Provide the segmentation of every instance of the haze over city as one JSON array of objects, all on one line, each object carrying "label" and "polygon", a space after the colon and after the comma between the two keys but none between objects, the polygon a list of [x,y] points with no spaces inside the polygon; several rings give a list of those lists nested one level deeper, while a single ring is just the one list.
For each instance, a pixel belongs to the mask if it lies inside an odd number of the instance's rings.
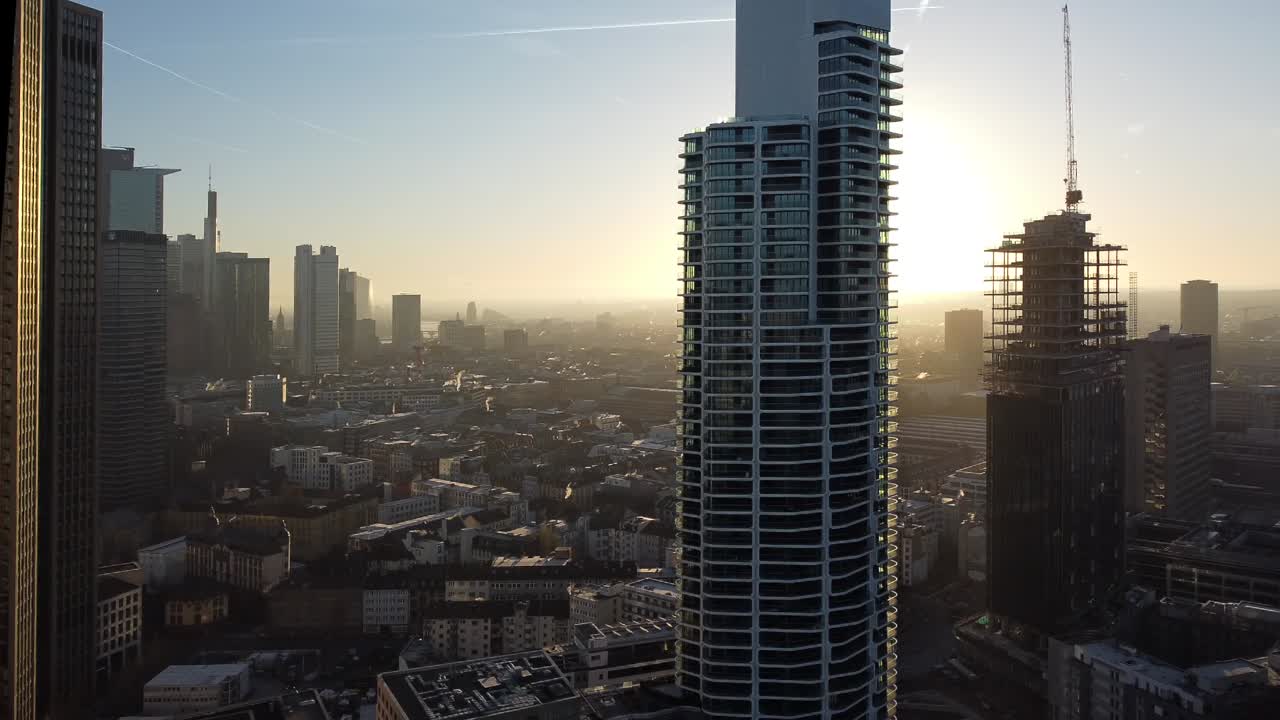
[{"label": "haze over city", "polygon": [[[599,26],[733,18],[735,3],[725,0],[434,2],[376,0],[353,12],[348,3],[236,0],[214,3],[104,0],[106,92],[103,144],[139,147],[138,163],[183,169],[167,180],[167,233],[200,232],[208,165],[221,198],[224,242],[272,257],[272,303],[288,305],[292,296],[289,260],[296,243],[337,244],[345,262],[376,278],[380,305],[393,292],[421,292],[427,304],[484,296],[487,302],[665,300],[675,291],[675,139],[695,119],[733,115],[733,23],[723,22],[587,30]],[[1107,240],[1130,247],[1129,261],[1147,288],[1172,288],[1194,271],[1234,289],[1266,286],[1280,260],[1280,219],[1268,209],[1280,148],[1280,96],[1269,91],[1280,52],[1272,37],[1280,7],[1263,0],[1244,0],[1206,18],[1204,2],[1081,0],[1071,10],[1090,31],[1077,39],[1077,134],[1086,205]],[[895,43],[907,50],[904,133],[912,145],[901,161],[895,270],[904,301],[929,293],[980,291],[985,249],[1059,198],[1063,145],[1060,30],[1051,21],[1057,0],[951,0],[921,14],[915,1],[895,2]],[[557,28],[572,30],[493,36],[467,34]],[[115,48],[129,52],[190,79],[183,81]]]},{"label": "haze over city", "polygon": [[0,9],[7,105],[0,217],[0,720],[1278,720],[1280,681],[1280,225],[1271,209],[1280,159],[1279,10],[1268,4],[1077,0],[99,0],[14,0]]}]

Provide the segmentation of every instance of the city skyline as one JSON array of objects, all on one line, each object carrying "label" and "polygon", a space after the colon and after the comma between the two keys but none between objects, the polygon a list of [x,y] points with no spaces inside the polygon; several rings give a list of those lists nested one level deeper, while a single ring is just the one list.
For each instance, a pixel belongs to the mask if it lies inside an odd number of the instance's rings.
[{"label": "city skyline", "polygon": [[[338,17],[330,4],[254,8],[254,27],[230,26],[236,12],[105,2],[107,49],[105,144],[138,146],[139,163],[184,169],[168,179],[168,234],[198,231],[208,164],[224,205],[220,218],[227,246],[275,258],[273,304],[291,298],[287,258],[297,242],[338,245],[346,261],[377,281],[380,306],[394,293],[423,293],[424,303],[469,299],[491,282],[505,291],[488,304],[534,297],[565,301],[657,300],[675,291],[670,269],[676,254],[669,178],[676,169],[662,148],[694,118],[732,115],[731,59],[733,3],[653,2],[641,10],[622,3],[475,4],[464,9],[388,3],[369,18]],[[1245,92],[1277,58],[1261,33],[1278,10],[1250,1],[1232,12],[1238,41],[1230,55],[1179,53],[1200,39],[1200,11],[1154,3],[1077,2],[1077,122],[1086,209],[1102,219],[1103,237],[1126,244],[1145,288],[1172,288],[1187,279],[1186,263],[1230,289],[1260,287],[1269,279],[1255,268],[1275,265],[1277,220],[1248,210],[1260,206],[1267,168],[1280,158],[1280,133],[1273,98]],[[915,110],[902,126],[915,151],[900,169],[900,283],[905,302],[926,292],[978,290],[982,281],[981,250],[1017,222],[1037,216],[1060,198],[1063,149],[1059,3],[953,2],[924,14],[900,12],[897,34],[906,49],[905,97]],[[1212,113],[1182,113],[1187,86],[1210,81],[1235,87],[1237,131],[1222,136]],[[1189,216],[1166,212],[1170,198],[1197,199],[1216,211]],[[1186,137],[1214,134],[1214,153],[1172,152]],[[576,28],[701,19],[718,22],[570,31]],[[599,159],[629,170],[611,182],[582,181],[604,175]],[[230,98],[173,77],[121,50],[181,74]],[[149,30],[179,24],[191,30],[179,39]],[[1009,28],[998,42],[972,42],[993,27]],[[1139,33],[1154,12],[1161,18],[1161,33]],[[1002,68],[997,83],[971,83],[995,66]],[[424,268],[453,267],[448,277],[426,279]],[[467,36],[538,28],[554,33]],[[199,119],[182,110],[192,102],[208,111]],[[497,163],[503,170],[497,182],[481,182]],[[658,79],[681,71],[686,80],[673,85]],[[529,133],[547,139],[534,147],[520,140]],[[406,157],[438,170],[423,175]],[[484,256],[486,275],[467,270]],[[1020,98],[1001,112],[989,112],[1010,97]],[[515,107],[521,132],[510,132]]]}]

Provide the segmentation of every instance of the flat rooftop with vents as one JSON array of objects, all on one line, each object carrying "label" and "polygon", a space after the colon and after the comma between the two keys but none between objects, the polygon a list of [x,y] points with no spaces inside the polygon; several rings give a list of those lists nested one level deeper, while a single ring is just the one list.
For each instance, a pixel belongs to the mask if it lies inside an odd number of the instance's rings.
[{"label": "flat rooftop with vents", "polygon": [[377,718],[393,720],[552,720],[577,720],[580,701],[571,683],[544,651],[530,652],[386,673],[379,676]]}]

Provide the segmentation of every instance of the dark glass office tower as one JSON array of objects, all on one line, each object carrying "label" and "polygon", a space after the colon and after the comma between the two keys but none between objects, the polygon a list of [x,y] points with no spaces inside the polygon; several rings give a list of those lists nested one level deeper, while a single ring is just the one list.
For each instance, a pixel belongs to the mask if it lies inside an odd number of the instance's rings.
[{"label": "dark glass office tower", "polygon": [[896,706],[896,493],[893,446],[895,322],[889,267],[894,125],[899,119],[899,51],[889,46],[890,4],[885,0],[740,0],[737,5],[737,117],[682,137],[682,325],[680,437],[680,593],[678,682],[709,718],[874,719],[893,718]]},{"label": "dark glass office tower", "polygon": [[164,501],[168,486],[167,444],[172,421],[165,394],[167,372],[166,339],[167,303],[165,287],[167,237],[136,231],[113,231],[105,233],[102,249],[102,307],[100,415],[99,423],[100,503],[103,510],[150,508]]},{"label": "dark glass office tower", "polygon": [[1044,635],[1072,629],[1115,590],[1122,574],[1125,409],[1123,363],[1117,351],[1126,336],[1126,315],[1118,277],[1123,247],[1101,244],[1087,228],[1088,215],[1066,212],[1024,224],[1026,229],[989,251],[989,294],[992,300],[991,384],[988,402],[988,541],[990,610]]},{"label": "dark glass office tower", "polygon": [[215,295],[218,299],[213,312],[214,325],[220,354],[220,371],[231,377],[244,379],[269,368],[272,345],[272,331],[270,307],[270,262],[268,258],[251,258],[245,253],[219,252],[215,262]]},{"label": "dark glass office tower", "polygon": [[339,277],[339,365],[342,370],[350,367],[355,357],[357,308],[357,284],[358,275],[348,269],[340,269]]},{"label": "dark glass office tower", "polygon": [[105,207],[98,193],[101,106],[102,12],[70,2],[52,0],[46,4],[46,42],[44,103],[43,272],[41,348],[40,527],[39,703],[43,717],[77,717],[92,697],[97,653],[96,555],[97,486],[96,429],[99,290],[97,284],[98,248]]}]

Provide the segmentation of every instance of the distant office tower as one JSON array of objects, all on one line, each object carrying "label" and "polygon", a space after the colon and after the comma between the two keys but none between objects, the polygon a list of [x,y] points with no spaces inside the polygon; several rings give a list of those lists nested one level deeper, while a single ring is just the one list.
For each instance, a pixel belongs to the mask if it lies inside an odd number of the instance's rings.
[{"label": "distant office tower", "polygon": [[204,305],[206,291],[204,269],[205,256],[203,239],[190,234],[177,235],[176,241],[180,247],[181,265],[181,291],[195,299],[199,304]]},{"label": "distant office tower", "polygon": [[1126,365],[1127,434],[1126,439],[1126,509],[1132,512],[1145,512],[1178,519],[1203,521],[1209,505],[1211,464],[1211,340],[1209,336],[1173,334],[1167,325],[1145,338],[1131,342]]},{"label": "distant office tower", "polygon": [[1180,333],[1208,335],[1212,336],[1212,345],[1213,361],[1215,365],[1218,361],[1219,321],[1219,286],[1215,283],[1205,280],[1192,280],[1181,285],[1180,309],[1181,319]]},{"label": "distant office tower", "polygon": [[356,321],[356,355],[363,360],[370,360],[376,358],[381,348],[381,343],[377,334],[376,321],[372,318],[365,318]]},{"label": "distant office tower", "polygon": [[439,343],[445,347],[460,348],[465,345],[464,331],[465,323],[460,317],[453,320],[445,320],[440,322],[438,328],[438,335]]},{"label": "distant office tower", "polygon": [[503,345],[505,353],[509,355],[516,355],[524,353],[528,350],[528,335],[526,330],[522,329],[509,329],[504,331],[503,336]]},{"label": "distant office tower", "polygon": [[181,170],[150,167],[135,167],[135,148],[102,148],[99,154],[105,181],[103,198],[108,217],[107,230],[132,230],[156,234],[164,234],[164,178]]},{"label": "distant office tower", "polygon": [[945,351],[958,365],[962,369],[980,369],[984,363],[984,337],[983,314],[981,310],[963,309],[945,312]]},{"label": "distant office tower", "polygon": [[313,254],[311,245],[301,245],[296,248],[294,275],[294,308],[293,313],[295,370],[302,376],[316,376],[339,371],[339,260],[336,248],[322,245],[319,255]]},{"label": "distant office tower", "polygon": [[221,249],[218,225],[217,210],[217,193],[213,190],[210,176],[210,183],[207,193],[207,212],[204,220],[202,249],[203,287],[215,289],[208,291],[208,297],[203,298],[206,312],[211,312],[217,303],[216,288],[214,284],[215,260],[217,252]]},{"label": "distant office tower", "polygon": [[356,275],[355,280],[356,319],[360,320],[373,317],[373,309],[371,291],[371,283],[368,277]]},{"label": "distant office tower", "polygon": [[349,368],[355,356],[357,308],[357,274],[347,269],[340,269],[339,274],[339,363],[342,368]]},{"label": "distant office tower", "polygon": [[1105,599],[1120,580],[1123,565],[1124,397],[1123,363],[1117,351],[1128,331],[1117,271],[1122,264],[1122,247],[1100,244],[1087,228],[1088,215],[1066,212],[1025,224],[1024,233],[1007,236],[1002,246],[988,250],[993,319],[991,385],[988,401],[988,554],[990,610],[1044,634],[1070,627]]},{"label": "distant office tower", "polygon": [[43,717],[77,717],[92,699],[98,650],[97,624],[97,486],[98,298],[97,258],[103,211],[98,194],[102,106],[102,12],[69,2],[53,0],[46,3],[45,30],[43,264],[40,410],[42,423],[40,437],[39,666],[38,701]]},{"label": "distant office tower", "polygon": [[0,588],[0,717],[27,720],[36,718],[38,626],[39,532],[40,391],[42,137],[41,133],[44,15],[41,0],[20,0],[5,7],[6,20],[14,20],[0,36],[6,44],[4,75],[8,80],[8,112],[2,115],[6,141],[4,192],[0,194],[0,481],[0,572],[4,573]]},{"label": "distant office tower", "polygon": [[486,349],[486,328],[482,325],[466,325],[462,330],[462,345],[468,349],[475,351],[482,351]]},{"label": "distant office tower", "polygon": [[709,718],[891,718],[896,710],[895,603],[897,551],[891,516],[897,502],[889,438],[895,346],[889,268],[893,123],[898,120],[898,51],[888,46],[889,0],[740,0],[737,5],[737,118],[682,137],[683,300],[680,421],[681,575],[678,682]]},{"label": "distant office tower", "polygon": [[414,295],[403,294],[392,296],[392,340],[394,349],[399,352],[408,352],[422,343],[421,324],[421,295]]},{"label": "distant office tower", "polygon": [[269,367],[272,347],[272,326],[270,312],[270,262],[268,258],[251,258],[245,253],[220,252],[216,257],[215,286],[218,303],[213,312],[214,323],[220,355],[218,364],[223,372],[234,378],[246,378]]},{"label": "distant office tower", "polygon": [[99,447],[101,507],[105,510],[153,508],[164,500],[168,482],[167,448],[171,417],[166,394],[167,360],[166,355],[165,236],[134,231],[107,232],[102,245],[103,310],[100,360],[102,367]]},{"label": "distant office tower", "polygon": [[182,243],[178,240],[168,240],[166,247],[166,292],[171,295],[181,293],[183,289],[182,282],[182,273],[183,269],[182,258]]},{"label": "distant office tower", "polygon": [[478,320],[478,315],[477,304],[473,301],[468,303],[466,310],[466,322],[469,324],[475,324]]},{"label": "distant office tower", "polygon": [[616,328],[616,322],[612,313],[607,312],[597,315],[596,322],[596,329],[598,333],[605,334],[609,334],[614,332]]}]

